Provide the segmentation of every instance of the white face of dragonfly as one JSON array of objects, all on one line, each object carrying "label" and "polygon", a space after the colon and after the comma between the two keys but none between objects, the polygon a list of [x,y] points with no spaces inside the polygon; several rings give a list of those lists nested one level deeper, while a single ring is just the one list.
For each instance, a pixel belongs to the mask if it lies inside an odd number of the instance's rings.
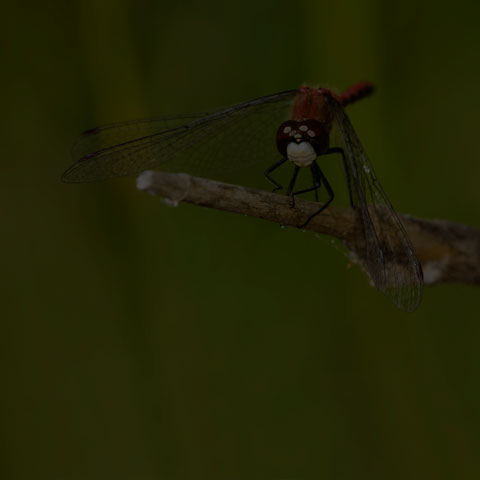
[{"label": "white face of dragonfly", "polygon": [[314,162],[317,157],[317,155],[311,143],[303,141],[298,143],[296,142],[290,142],[287,147],[287,155],[289,160],[295,165],[301,167],[308,167]]}]

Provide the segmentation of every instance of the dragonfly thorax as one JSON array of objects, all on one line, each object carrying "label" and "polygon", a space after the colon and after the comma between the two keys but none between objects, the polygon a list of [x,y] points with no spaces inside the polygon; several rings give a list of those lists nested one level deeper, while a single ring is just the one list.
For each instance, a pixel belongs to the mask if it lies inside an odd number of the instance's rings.
[{"label": "dragonfly thorax", "polygon": [[309,120],[299,121],[289,120],[281,125],[277,131],[277,148],[284,158],[288,158],[293,163],[297,166],[304,167],[308,167],[314,162],[318,155],[326,153],[329,145],[329,138],[328,131],[321,122],[314,120]]}]

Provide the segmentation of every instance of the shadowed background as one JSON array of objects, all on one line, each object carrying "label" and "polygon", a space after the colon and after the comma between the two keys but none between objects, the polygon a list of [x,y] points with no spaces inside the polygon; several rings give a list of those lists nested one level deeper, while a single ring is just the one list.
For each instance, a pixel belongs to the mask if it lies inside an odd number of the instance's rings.
[{"label": "shadowed background", "polygon": [[169,208],[159,199],[137,192],[133,178],[86,185],[61,185],[59,176],[70,163],[69,148],[81,130],[100,124],[155,115],[207,111],[308,83],[345,88],[360,80],[371,80],[379,87],[375,95],[349,108],[349,115],[393,204],[400,212],[479,226],[478,97],[478,3],[461,0],[453,6],[444,2],[311,1],[169,2],[108,0],[57,2],[14,2],[4,6],[2,22],[2,157],[0,161],[1,323],[4,478],[229,479],[385,479],[472,479],[480,477],[479,289],[471,286],[447,285],[427,288],[418,312],[406,315],[371,288],[357,267],[349,268],[342,251],[330,245],[330,240],[257,220],[187,205]]}]

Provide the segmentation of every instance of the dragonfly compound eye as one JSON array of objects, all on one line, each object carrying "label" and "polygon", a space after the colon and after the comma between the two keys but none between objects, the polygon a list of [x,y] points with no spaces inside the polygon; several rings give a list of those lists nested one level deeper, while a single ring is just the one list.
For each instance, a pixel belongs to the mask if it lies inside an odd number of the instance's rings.
[{"label": "dragonfly compound eye", "polygon": [[288,158],[296,164],[298,162],[291,160],[290,155],[294,152],[303,157],[298,166],[308,166],[315,160],[316,156],[323,154],[327,151],[329,144],[329,138],[328,129],[319,121],[309,119],[302,121],[295,121],[291,120],[281,124],[277,131],[277,148],[284,158]]}]

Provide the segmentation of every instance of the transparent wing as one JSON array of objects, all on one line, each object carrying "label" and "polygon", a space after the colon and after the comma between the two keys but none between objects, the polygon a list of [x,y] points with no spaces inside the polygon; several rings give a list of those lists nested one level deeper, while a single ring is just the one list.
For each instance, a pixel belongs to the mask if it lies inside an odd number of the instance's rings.
[{"label": "transparent wing", "polygon": [[421,266],[415,255],[414,251],[403,226],[376,177],[365,152],[358,138],[348,117],[339,103],[332,98],[331,102],[337,126],[342,138],[347,160],[348,174],[351,180],[352,199],[353,205],[359,216],[359,225],[364,234],[364,238],[359,238],[357,248],[361,254],[366,269],[376,288],[382,292],[396,305],[400,308],[407,311],[415,311],[421,299],[423,288],[423,276]]},{"label": "transparent wing", "polygon": [[87,182],[123,176],[135,175],[147,169],[156,169],[174,172],[180,171],[196,175],[217,175],[261,163],[268,166],[269,159],[279,158],[275,141],[276,131],[279,125],[288,118],[289,108],[298,90],[290,90],[233,106],[215,113],[114,124],[86,131],[73,147],[73,154],[76,161],[64,174],[62,179],[67,182]]},{"label": "transparent wing", "polygon": [[159,117],[123,122],[118,122],[90,129],[83,132],[72,147],[72,155],[75,160],[79,160],[83,157],[99,150],[108,148],[137,139],[153,135],[157,133],[173,129],[209,115],[206,113],[201,114],[184,115],[165,117]]}]

